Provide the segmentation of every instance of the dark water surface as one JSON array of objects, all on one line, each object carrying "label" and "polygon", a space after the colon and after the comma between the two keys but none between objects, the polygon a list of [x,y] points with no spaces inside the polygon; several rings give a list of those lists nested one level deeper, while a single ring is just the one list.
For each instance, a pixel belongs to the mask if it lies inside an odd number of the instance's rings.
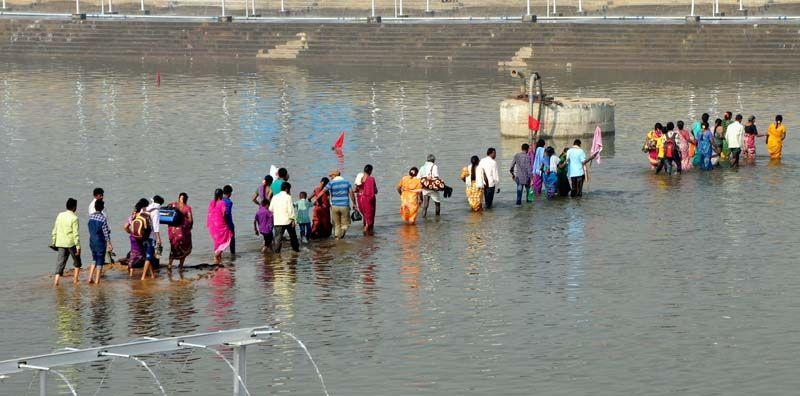
[{"label": "dark water surface", "polygon": [[[51,352],[60,348],[117,343],[144,336],[162,336],[266,324],[295,333],[314,353],[333,395],[485,394],[600,395],[634,394],[785,395],[798,390],[800,289],[796,255],[800,149],[794,134],[800,114],[800,78],[791,74],[737,73],[547,72],[546,88],[559,94],[610,97],[617,101],[617,134],[605,138],[608,148],[583,201],[540,201],[522,209],[513,208],[513,184],[504,172],[521,141],[499,139],[498,102],[517,87],[503,72],[299,68],[295,67],[203,67],[49,62],[0,62],[0,178],[6,197],[0,211],[2,274],[0,278],[0,359]],[[121,225],[137,199],[158,193],[170,200],[186,190],[197,219],[191,265],[210,261],[210,244],[204,227],[205,209],[214,187],[233,184],[240,257],[224,270],[161,274],[156,281],[129,281],[112,272],[101,287],[49,287],[55,256],[47,247],[53,219],[69,195],[77,198],[87,254],[86,211],[93,186],[104,187],[116,251],[128,251]],[[310,244],[297,256],[263,257],[251,228],[255,206],[248,200],[271,163],[289,167],[295,194],[309,190],[332,168],[343,166],[348,180],[366,163],[373,163],[380,190],[376,237],[365,239],[353,232],[344,242]],[[762,132],[776,112],[783,113],[789,130],[783,164],[770,166],[761,139],[757,166],[669,177],[651,175],[640,149],[644,131],[655,121],[695,118],[702,112],[728,111],[757,114]],[[248,354],[251,394],[323,394],[309,363],[290,339],[280,337]],[[410,166],[420,166],[429,152],[436,153],[443,177],[458,188],[440,217],[412,227],[400,225],[395,184]],[[149,357],[169,394],[229,395],[232,377],[222,360],[199,351]],[[114,395],[159,393],[145,371],[129,361],[63,368],[80,393]],[[481,215],[469,213],[457,174],[472,154],[481,154],[489,146],[497,146],[504,177],[495,211]],[[25,395],[31,375],[17,375],[0,383],[0,395]],[[328,148],[342,129],[348,131],[344,158],[337,158]],[[162,86],[155,86],[155,71],[162,72]]]}]

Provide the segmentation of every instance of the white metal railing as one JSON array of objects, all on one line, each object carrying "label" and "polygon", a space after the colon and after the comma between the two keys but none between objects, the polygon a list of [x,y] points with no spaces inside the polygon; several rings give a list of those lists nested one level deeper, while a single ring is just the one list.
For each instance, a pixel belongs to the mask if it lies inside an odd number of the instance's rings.
[{"label": "white metal railing", "polygon": [[[233,348],[233,364],[227,361],[233,372],[233,396],[249,395],[246,386],[246,347],[266,342],[265,337],[282,332],[271,327],[263,326],[228,330],[169,338],[148,338],[127,343],[82,349],[70,349],[56,353],[12,359],[0,362],[0,377],[27,371],[38,372],[40,396],[45,396],[47,392],[47,373],[53,373],[62,378],[72,390],[71,384],[54,368],[71,365],[82,364],[119,358],[128,358],[139,362],[151,373],[163,393],[163,388],[155,375],[138,356],[171,352],[194,348],[202,348],[216,351],[208,346],[225,346]],[[285,333],[297,341],[311,358],[304,345],[291,334]],[[324,386],[324,382],[314,362],[315,367]]]}]

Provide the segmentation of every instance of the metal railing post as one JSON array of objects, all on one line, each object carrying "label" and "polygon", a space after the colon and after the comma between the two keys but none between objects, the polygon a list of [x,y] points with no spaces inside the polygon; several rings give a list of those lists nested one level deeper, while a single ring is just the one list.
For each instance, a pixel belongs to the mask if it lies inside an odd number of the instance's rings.
[{"label": "metal railing post", "polygon": [[[235,370],[233,377],[234,388],[233,391],[233,396],[243,396],[247,381],[246,376],[246,345],[238,345],[233,348],[233,362]],[[238,379],[241,378],[241,381]]]},{"label": "metal railing post", "polygon": [[285,13],[285,7],[284,0],[281,0],[280,5],[280,11],[281,13]]},{"label": "metal railing post", "polygon": [[739,0],[739,11],[744,11],[743,4],[743,0]]},{"label": "metal railing post", "polygon": [[245,4],[244,11],[244,15],[246,19],[249,16],[248,11],[248,0],[244,0],[244,6]]},{"label": "metal railing post", "polygon": [[531,15],[531,4],[530,0],[527,0],[526,11],[526,15]]},{"label": "metal railing post", "polygon": [[581,14],[583,13],[582,6],[582,0],[578,0],[578,13]]},{"label": "metal railing post", "polygon": [[39,371],[39,390],[40,396],[46,396],[47,390],[47,371],[43,370]]},{"label": "metal railing post", "polygon": [[145,11],[145,9],[144,0],[141,0],[140,2],[141,6],[140,10],[143,12]]},{"label": "metal railing post", "polygon": [[76,14],[80,14],[80,5],[79,1],[81,0],[76,0]]},{"label": "metal railing post", "polygon": [[692,0],[691,3],[691,7],[690,14],[691,16],[695,16],[695,0]]},{"label": "metal railing post", "polygon": [[549,17],[550,15],[550,1],[548,0],[546,0],[546,16]]},{"label": "metal railing post", "polygon": [[112,0],[108,0],[108,11],[109,13],[113,13],[113,9]]},{"label": "metal railing post", "polygon": [[556,0],[553,0],[553,12],[554,16],[557,16],[557,7]]},{"label": "metal railing post", "polygon": [[221,0],[221,13],[224,18],[225,15],[225,0]]},{"label": "metal railing post", "polygon": [[399,0],[399,15],[405,15],[403,11],[403,0]]},{"label": "metal railing post", "polygon": [[251,15],[256,16],[254,15],[258,15],[256,13],[255,0],[252,0],[251,9]]},{"label": "metal railing post", "polygon": [[371,0],[371,16],[374,17],[375,17],[375,0]]},{"label": "metal railing post", "polygon": [[5,10],[6,8],[6,1],[4,0],[2,0],[2,9]]},{"label": "metal railing post", "polygon": [[430,0],[426,0],[426,12],[429,13],[430,11]]}]

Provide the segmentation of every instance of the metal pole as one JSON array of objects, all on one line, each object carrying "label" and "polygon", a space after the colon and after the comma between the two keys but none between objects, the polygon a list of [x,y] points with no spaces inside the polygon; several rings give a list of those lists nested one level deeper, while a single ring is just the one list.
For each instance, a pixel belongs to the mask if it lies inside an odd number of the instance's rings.
[{"label": "metal pole", "polygon": [[145,11],[144,0],[141,0],[140,5],[141,3],[141,10],[143,13],[144,9]]},{"label": "metal pole", "polygon": [[695,16],[695,0],[692,0],[691,3],[691,10],[690,14],[691,16]]},{"label": "metal pole", "polygon": [[426,12],[430,13],[430,0],[426,0]]},{"label": "metal pole", "polygon": [[557,7],[556,0],[553,0],[553,12],[554,16],[557,16]]},{"label": "metal pole", "polygon": [[[244,395],[242,383],[247,384],[246,373],[246,346],[244,345],[234,346],[233,353],[233,362],[235,370],[233,377],[234,387],[233,396],[240,396]],[[241,377],[241,382],[239,380]]]},{"label": "metal pole", "polygon": [[531,15],[531,5],[530,0],[527,0],[527,4],[526,15]]},{"label": "metal pole", "polygon": [[284,13],[285,11],[285,7],[284,0],[281,0],[280,7],[282,8],[280,9],[281,13]]},{"label": "metal pole", "polygon": [[6,1],[4,0],[2,0],[2,9],[5,10],[6,8]]},{"label": "metal pole", "polygon": [[244,0],[245,9],[244,10],[244,15],[246,19],[249,15],[248,10],[248,0]]},{"label": "metal pole", "polygon": [[225,16],[225,0],[221,0],[221,16]]},{"label": "metal pole", "polygon": [[256,14],[255,0],[252,0],[251,9],[251,13],[254,17]]},{"label": "metal pole", "polygon": [[101,4],[101,14],[105,14],[104,6],[105,2],[104,0],[100,0]]},{"label": "metal pole", "polygon": [[112,2],[112,0],[108,0],[109,4],[108,9],[109,13],[113,13]]},{"label": "metal pole", "polygon": [[394,0],[394,16],[396,19],[398,15],[397,8],[397,0]]},{"label": "metal pole", "polygon": [[546,16],[550,17],[550,1],[548,0],[546,0]]},{"label": "metal pole", "polygon": [[403,0],[399,0],[399,15],[404,15],[403,8]]},{"label": "metal pole", "polygon": [[80,6],[79,1],[81,0],[76,0],[76,14],[80,14]]},{"label": "metal pole", "polygon": [[582,13],[583,12],[582,7],[582,0],[578,0],[578,13]]},{"label": "metal pole", "polygon": [[371,16],[374,17],[375,15],[375,0],[371,0]]},{"label": "metal pole", "polygon": [[46,396],[47,390],[47,371],[43,370],[39,371],[39,388],[40,396]]},{"label": "metal pole", "polygon": [[739,3],[739,11],[743,11],[744,10],[743,7],[743,0],[740,0]]}]

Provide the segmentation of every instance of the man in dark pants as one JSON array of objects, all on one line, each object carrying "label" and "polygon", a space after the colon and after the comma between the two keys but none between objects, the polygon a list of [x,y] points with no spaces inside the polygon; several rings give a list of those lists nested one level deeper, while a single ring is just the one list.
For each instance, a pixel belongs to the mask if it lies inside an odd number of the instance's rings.
[{"label": "man in dark pants", "polygon": [[299,241],[297,237],[295,226],[295,220],[296,214],[290,191],[291,191],[291,183],[285,182],[281,184],[281,193],[274,195],[269,207],[273,215],[274,229],[274,253],[280,253],[282,246],[282,238],[284,232],[288,232],[292,249],[296,252],[299,252]]},{"label": "man in dark pants", "polygon": [[493,204],[493,199],[496,191],[499,192],[498,183],[499,185],[499,172],[496,160],[496,152],[495,148],[489,148],[487,151],[487,156],[482,159],[479,163],[479,165],[482,169],[484,173],[485,181],[484,197],[486,209],[491,209]]},{"label": "man in dark pants", "polygon": [[582,197],[582,189],[585,178],[585,165],[596,157],[598,152],[587,158],[585,153],[581,147],[581,139],[576,139],[572,148],[567,151],[566,160],[565,164],[568,170],[568,175],[571,181],[572,186],[571,195],[573,197]]}]

